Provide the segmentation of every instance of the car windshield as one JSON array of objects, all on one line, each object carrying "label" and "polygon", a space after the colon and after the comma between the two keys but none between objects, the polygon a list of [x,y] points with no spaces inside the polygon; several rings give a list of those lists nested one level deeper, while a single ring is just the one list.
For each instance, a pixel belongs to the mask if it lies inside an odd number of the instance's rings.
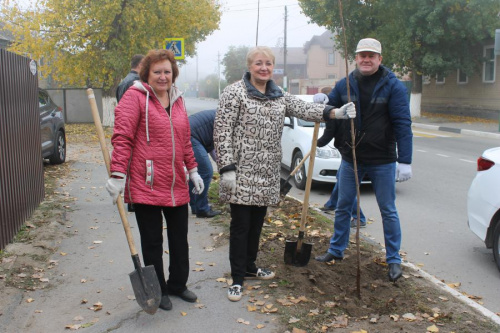
[{"label": "car windshield", "polygon": [[[314,127],[314,122],[310,121],[306,121],[301,119],[297,119],[297,122],[299,126],[306,127]],[[322,122],[320,123],[320,127],[324,127],[326,123]]]}]

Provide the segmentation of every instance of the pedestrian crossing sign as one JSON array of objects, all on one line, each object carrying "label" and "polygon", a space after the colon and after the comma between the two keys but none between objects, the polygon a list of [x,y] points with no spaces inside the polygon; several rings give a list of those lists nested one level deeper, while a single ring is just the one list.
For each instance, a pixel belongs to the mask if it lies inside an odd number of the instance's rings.
[{"label": "pedestrian crossing sign", "polygon": [[166,38],[164,41],[164,48],[173,52],[176,60],[185,59],[184,38]]}]

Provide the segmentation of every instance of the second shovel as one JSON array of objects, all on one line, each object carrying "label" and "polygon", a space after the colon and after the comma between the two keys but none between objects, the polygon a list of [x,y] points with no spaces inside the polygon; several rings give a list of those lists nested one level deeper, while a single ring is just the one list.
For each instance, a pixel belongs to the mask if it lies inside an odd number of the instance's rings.
[{"label": "second shovel", "polygon": [[314,128],[312,143],[311,147],[309,163],[307,172],[307,176],[304,200],[303,201],[302,213],[298,238],[297,240],[287,240],[285,245],[284,260],[285,264],[299,266],[303,266],[307,265],[310,259],[313,244],[304,242],[305,227],[309,205],[309,197],[312,179],[317,142],[317,138],[319,130],[320,123],[316,121]]}]

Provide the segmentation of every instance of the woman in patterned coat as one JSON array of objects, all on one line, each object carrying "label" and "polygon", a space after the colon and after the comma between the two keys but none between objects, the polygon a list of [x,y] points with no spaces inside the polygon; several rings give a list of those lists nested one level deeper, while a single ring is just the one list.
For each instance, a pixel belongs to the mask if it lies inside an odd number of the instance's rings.
[{"label": "woman in patterned coat", "polygon": [[241,80],[225,88],[220,98],[214,126],[214,141],[218,158],[218,166],[221,177],[220,186],[220,198],[230,204],[231,212],[230,235],[230,261],[233,284],[228,291],[228,300],[235,301],[241,300],[243,279],[272,279],[275,273],[265,268],[258,268],[255,263],[257,255],[261,230],[268,206],[278,204],[280,200],[280,186],[281,138],[285,116],[292,116],[311,121],[319,121],[331,119],[347,119],[355,116],[355,108],[352,102],[336,109],[325,105],[305,102],[286,92],[271,79],[276,59],[269,47],[254,47],[247,55],[247,63],[248,71]]}]

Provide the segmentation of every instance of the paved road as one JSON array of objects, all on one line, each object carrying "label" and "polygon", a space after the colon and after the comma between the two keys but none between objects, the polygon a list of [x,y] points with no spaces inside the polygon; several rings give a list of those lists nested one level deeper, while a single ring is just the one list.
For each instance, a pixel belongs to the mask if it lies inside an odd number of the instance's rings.
[{"label": "paved road", "polygon": [[[467,225],[466,198],[468,189],[476,171],[476,160],[486,148],[497,146],[499,140],[414,128],[414,148],[413,177],[410,181],[397,185],[397,203],[403,230],[403,239],[402,250],[407,252],[407,259],[414,264],[422,264],[422,268],[439,279],[449,282],[461,282],[460,289],[468,294],[482,297],[485,307],[496,313],[500,312],[500,275],[494,263],[491,250],[486,249],[483,242],[470,231]],[[378,242],[383,242],[383,238],[380,215],[372,189],[369,185],[362,187],[361,202],[364,213],[373,220],[362,233]],[[333,186],[326,184],[314,184],[310,199],[310,203],[319,207],[326,202]],[[303,192],[293,188],[290,194],[299,198],[303,198]]]}]

